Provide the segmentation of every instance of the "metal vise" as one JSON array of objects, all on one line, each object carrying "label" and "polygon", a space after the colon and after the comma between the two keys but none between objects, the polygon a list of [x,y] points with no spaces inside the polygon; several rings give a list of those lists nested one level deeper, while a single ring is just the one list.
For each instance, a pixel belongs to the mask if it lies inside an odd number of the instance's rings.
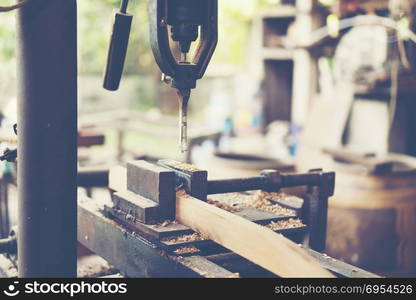
[{"label": "metal vise", "polygon": [[310,248],[321,252],[325,247],[327,219],[328,198],[334,194],[335,173],[331,172],[326,173],[319,169],[311,171],[305,174],[281,174],[275,170],[266,170],[261,172],[260,176],[248,178],[223,180],[209,180],[207,171],[197,169],[193,166],[171,160],[162,160],[156,165],[143,161],[135,161],[127,164],[127,185],[124,191],[119,191],[113,194],[113,207],[106,209],[110,214],[118,220],[127,225],[152,234],[155,230],[156,223],[175,219],[175,205],[177,188],[183,189],[190,195],[202,201],[207,201],[207,195],[260,190],[271,192],[277,192],[284,188],[306,186],[307,190],[303,205],[290,208],[299,210],[303,220],[308,226]]}]

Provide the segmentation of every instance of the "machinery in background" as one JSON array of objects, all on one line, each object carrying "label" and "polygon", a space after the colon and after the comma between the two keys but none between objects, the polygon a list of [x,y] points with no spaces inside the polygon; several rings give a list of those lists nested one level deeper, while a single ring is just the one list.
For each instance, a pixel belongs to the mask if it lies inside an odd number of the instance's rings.
[{"label": "machinery in background", "polygon": [[335,23],[335,29],[328,26],[311,33],[313,42],[305,48],[316,61],[320,71],[320,94],[309,95],[313,100],[302,138],[297,164],[299,171],[311,168],[311,159],[320,166],[337,172],[336,192],[329,204],[328,239],[327,248],[328,254],[377,273],[389,276],[414,276],[416,269],[414,254],[416,248],[415,229],[415,199],[414,195],[415,169],[415,144],[413,136],[415,125],[415,107],[413,99],[415,92],[414,52],[415,44],[414,24],[414,2],[405,1],[367,1],[365,6],[361,1],[341,1],[350,3],[349,9],[332,12],[340,17]]}]

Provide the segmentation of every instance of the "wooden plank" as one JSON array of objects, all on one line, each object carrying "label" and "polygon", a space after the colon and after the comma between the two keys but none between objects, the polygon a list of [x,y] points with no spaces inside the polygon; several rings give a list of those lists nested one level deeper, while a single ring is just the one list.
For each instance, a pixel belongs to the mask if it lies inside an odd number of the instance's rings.
[{"label": "wooden plank", "polygon": [[284,277],[334,277],[331,273],[324,269],[308,254],[296,244],[268,229],[251,222],[233,214],[192,197],[182,192],[178,192],[176,200],[176,217],[177,221],[191,228],[214,241],[277,275]]},{"label": "wooden plank", "polygon": [[[268,229],[221,209],[185,194],[180,192],[176,199],[176,220],[182,224],[188,227],[245,258],[282,277],[334,277],[331,273],[323,268],[304,250],[298,245]],[[126,172],[125,168],[116,167],[110,170],[110,176],[109,185],[111,189],[116,190],[120,188],[125,189],[126,183]]]},{"label": "wooden plank", "polygon": [[122,191],[126,189],[127,189],[127,170],[125,167],[119,166],[115,166],[110,169],[109,176],[109,188],[114,191]]}]

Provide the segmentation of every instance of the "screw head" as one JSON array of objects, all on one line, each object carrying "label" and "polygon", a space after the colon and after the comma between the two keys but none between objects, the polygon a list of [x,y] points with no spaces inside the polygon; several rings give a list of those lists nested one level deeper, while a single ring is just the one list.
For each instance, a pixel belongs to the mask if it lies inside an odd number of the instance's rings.
[{"label": "screw head", "polygon": [[172,78],[169,76],[163,73],[161,77],[161,81],[169,85],[172,83]]}]

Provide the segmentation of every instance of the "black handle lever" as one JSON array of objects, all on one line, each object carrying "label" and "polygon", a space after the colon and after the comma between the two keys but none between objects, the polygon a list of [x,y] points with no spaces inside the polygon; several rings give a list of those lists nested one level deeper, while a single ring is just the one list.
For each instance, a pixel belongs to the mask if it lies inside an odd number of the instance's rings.
[{"label": "black handle lever", "polygon": [[115,12],[113,20],[113,26],[110,44],[108,49],[107,62],[104,77],[103,87],[108,90],[113,91],[117,90],[119,87],[124,66],[128,45],[133,15],[127,13],[128,0],[122,0],[121,7],[119,12]]}]

